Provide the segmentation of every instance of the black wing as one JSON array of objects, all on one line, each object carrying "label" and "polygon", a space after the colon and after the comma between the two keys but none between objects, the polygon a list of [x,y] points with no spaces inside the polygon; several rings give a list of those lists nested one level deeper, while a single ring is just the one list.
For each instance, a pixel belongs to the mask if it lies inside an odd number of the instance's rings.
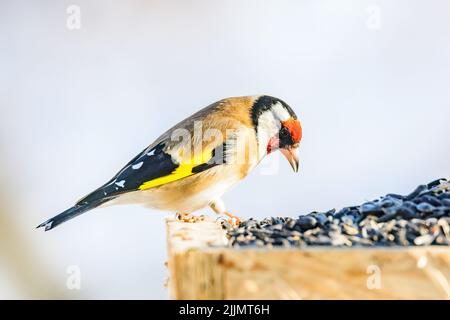
[{"label": "black wing", "polygon": [[174,162],[169,154],[163,151],[164,147],[164,143],[161,143],[151,149],[146,149],[139,154],[133,159],[110,180],[105,184],[85,197],[78,201],[78,204],[88,203],[99,199],[115,197],[123,193],[138,190],[143,183],[150,180],[167,175],[174,171],[178,166],[178,164]]},{"label": "black wing", "polygon": [[190,167],[186,170],[185,166],[181,172],[176,172],[180,165],[170,155],[164,151],[166,143],[162,142],[152,148],[144,150],[132,160],[109,181],[104,185],[77,202],[77,206],[102,199],[114,198],[119,195],[127,192],[141,190],[150,188],[153,182],[159,178],[164,178],[165,183],[175,181],[185,177],[205,171],[217,165],[224,164],[226,161],[225,156],[226,143],[217,146],[210,154],[210,161]]}]

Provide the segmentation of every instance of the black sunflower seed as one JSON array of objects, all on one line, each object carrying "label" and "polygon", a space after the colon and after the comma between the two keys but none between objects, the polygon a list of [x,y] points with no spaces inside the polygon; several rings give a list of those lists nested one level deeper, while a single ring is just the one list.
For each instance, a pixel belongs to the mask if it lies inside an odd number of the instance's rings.
[{"label": "black sunflower seed", "polygon": [[296,218],[290,217],[272,217],[259,220],[249,219],[240,223],[237,227],[232,225],[227,221],[222,221],[222,227],[226,230],[230,246],[237,247],[296,247],[301,248],[305,246],[396,246],[450,245],[450,191],[448,187],[449,180],[439,179],[424,185],[420,185],[412,192],[406,196],[390,193],[383,197],[365,203],[359,206],[349,206],[337,211],[333,209],[326,212],[312,212],[306,215],[301,215]]}]

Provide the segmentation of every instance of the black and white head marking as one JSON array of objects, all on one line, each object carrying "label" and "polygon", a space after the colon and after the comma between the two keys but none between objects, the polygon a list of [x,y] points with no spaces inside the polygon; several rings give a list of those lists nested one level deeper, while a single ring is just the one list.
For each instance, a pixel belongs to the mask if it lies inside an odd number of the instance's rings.
[{"label": "black and white head marking", "polygon": [[270,138],[278,134],[281,128],[281,122],[286,121],[291,118],[297,119],[297,117],[289,105],[280,99],[270,96],[264,95],[257,98],[252,107],[251,112],[251,120],[256,131],[259,147],[259,154],[262,158],[266,153],[266,149]]}]

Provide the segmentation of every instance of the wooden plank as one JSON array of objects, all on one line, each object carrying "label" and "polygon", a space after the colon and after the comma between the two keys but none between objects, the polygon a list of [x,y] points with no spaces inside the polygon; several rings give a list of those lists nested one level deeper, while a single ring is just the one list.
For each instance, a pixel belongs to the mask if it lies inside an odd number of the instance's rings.
[{"label": "wooden plank", "polygon": [[184,223],[169,219],[167,223],[171,296],[176,299],[450,299],[450,247],[364,248],[341,248],[325,247],[298,249],[235,249],[226,247],[226,237],[220,226],[211,219],[196,223]]},{"label": "wooden plank", "polygon": [[169,288],[172,297],[179,299],[208,299],[222,299],[222,268],[216,268],[220,253],[211,253],[203,254],[201,250],[208,248],[223,248],[227,242],[225,235],[220,226],[213,220],[208,218],[203,221],[194,223],[187,223],[178,221],[172,218],[166,219],[167,229],[168,248]]}]

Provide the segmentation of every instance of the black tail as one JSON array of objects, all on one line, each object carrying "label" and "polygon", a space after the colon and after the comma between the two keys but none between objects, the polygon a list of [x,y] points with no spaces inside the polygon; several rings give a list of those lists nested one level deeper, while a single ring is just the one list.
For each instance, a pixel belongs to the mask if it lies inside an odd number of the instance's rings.
[{"label": "black tail", "polygon": [[97,207],[104,203],[109,201],[114,198],[104,198],[102,199],[98,199],[88,203],[87,202],[79,203],[63,212],[37,226],[36,228],[45,227],[45,231],[50,230],[63,223],[81,214]]}]

